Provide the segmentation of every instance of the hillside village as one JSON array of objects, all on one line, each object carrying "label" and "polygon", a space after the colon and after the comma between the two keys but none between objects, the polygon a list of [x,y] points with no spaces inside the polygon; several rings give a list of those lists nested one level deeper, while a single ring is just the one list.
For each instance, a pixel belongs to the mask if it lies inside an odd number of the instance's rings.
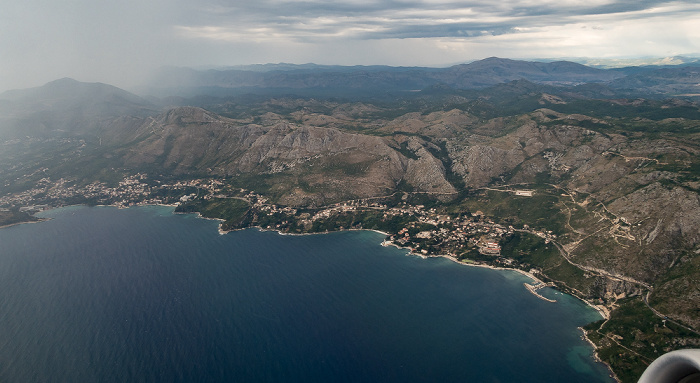
[{"label": "hillside village", "polygon": [[[362,222],[346,227],[341,224],[342,218],[360,213],[370,214],[382,222],[405,222],[394,230],[391,224],[379,225],[379,229],[388,234],[384,244],[407,248],[419,255],[445,255],[461,259],[471,252],[472,257],[478,253],[479,263],[515,266],[512,259],[502,256],[500,242],[517,231],[535,234],[547,242],[556,239],[556,235],[543,230],[533,230],[526,225],[520,228],[499,224],[479,211],[456,216],[439,212],[436,208],[427,208],[423,205],[412,205],[405,202],[392,206],[376,198],[361,199],[342,202],[315,209],[290,207],[273,204],[263,195],[241,188],[231,188],[223,179],[196,179],[168,182],[152,179],[146,174],[139,173],[124,178],[112,187],[100,182],[79,186],[65,179],[53,180],[44,177],[37,182],[35,187],[20,193],[0,197],[0,208],[7,210],[12,208],[29,213],[72,204],[110,205],[122,208],[137,205],[171,205],[179,207],[195,201],[225,200],[229,199],[247,202],[247,215],[254,217],[245,223],[227,227],[231,229],[259,226],[263,229],[294,233],[305,233],[322,231],[365,228]],[[512,193],[523,196],[531,196],[533,192],[517,190]]]}]

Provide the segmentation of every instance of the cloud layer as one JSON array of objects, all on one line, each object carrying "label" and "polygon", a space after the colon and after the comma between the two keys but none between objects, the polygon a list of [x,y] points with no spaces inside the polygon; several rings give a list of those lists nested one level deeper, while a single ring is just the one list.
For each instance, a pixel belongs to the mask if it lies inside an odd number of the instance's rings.
[{"label": "cloud layer", "polygon": [[261,39],[282,37],[300,41],[317,42],[333,38],[376,39],[411,38],[464,38],[518,33],[531,28],[555,27],[576,24],[613,24],[627,20],[643,21],[662,17],[671,19],[684,18],[690,14],[697,16],[700,11],[700,4],[654,0],[640,1],[613,1],[601,0],[579,1],[575,0],[551,1],[506,0],[498,2],[488,1],[348,1],[341,3],[322,1],[294,1],[260,0],[222,2],[205,10],[206,16],[200,22],[180,26],[182,31],[193,36],[232,41],[247,38]]},{"label": "cloud layer", "polygon": [[27,0],[20,2],[3,1],[0,22],[0,90],[12,87],[37,85],[57,77],[70,76],[82,80],[112,82],[122,86],[137,82],[137,73],[163,65],[229,65],[270,62],[312,62],[327,64],[445,65],[493,56],[520,58],[671,56],[700,52],[700,5],[694,0],[671,1],[653,0],[502,0],[498,2],[482,0],[453,1],[449,0],[347,0],[342,2],[314,0],[300,1],[270,0],[164,0],[105,2],[86,0]]}]

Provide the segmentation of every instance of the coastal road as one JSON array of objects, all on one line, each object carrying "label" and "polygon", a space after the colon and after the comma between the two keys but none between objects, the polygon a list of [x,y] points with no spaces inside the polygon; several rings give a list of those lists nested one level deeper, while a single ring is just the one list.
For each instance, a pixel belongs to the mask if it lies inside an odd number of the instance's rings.
[{"label": "coastal road", "polygon": [[648,303],[648,299],[652,291],[650,289],[646,295],[642,297],[642,300],[645,304],[654,314],[663,319],[685,329],[694,333],[697,335],[700,335],[700,333],[694,329],[678,322],[661,313],[655,309]]}]

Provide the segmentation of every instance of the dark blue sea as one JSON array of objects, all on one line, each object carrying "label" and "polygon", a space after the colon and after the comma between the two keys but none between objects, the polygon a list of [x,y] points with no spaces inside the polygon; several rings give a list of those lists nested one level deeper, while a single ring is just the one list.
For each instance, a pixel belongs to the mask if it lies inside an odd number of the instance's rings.
[{"label": "dark blue sea", "polygon": [[517,273],[462,266],[444,259],[423,259],[407,255],[405,250],[380,246],[382,234],[360,231],[304,236],[287,236],[253,229],[219,235],[216,221],[172,213],[172,208],[155,206],[124,209],[78,206],[41,213],[52,220],[0,229],[0,382],[578,382],[612,382],[604,366],[593,361],[591,347],[583,341],[578,327],[600,318],[598,314],[578,300],[550,289],[543,294],[558,300],[554,304],[536,298],[522,286],[530,279]]}]

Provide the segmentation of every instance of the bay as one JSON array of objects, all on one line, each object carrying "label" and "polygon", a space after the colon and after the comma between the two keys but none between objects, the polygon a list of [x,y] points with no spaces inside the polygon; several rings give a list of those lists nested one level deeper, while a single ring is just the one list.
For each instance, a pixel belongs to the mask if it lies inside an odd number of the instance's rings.
[{"label": "bay", "polygon": [[405,250],[378,246],[384,236],[367,230],[303,236],[288,236],[251,229],[219,235],[216,221],[172,213],[172,207],[152,206],[124,209],[77,206],[42,212],[49,221],[0,229],[0,382],[174,382],[509,382],[611,382],[606,367],[593,361],[592,349],[581,337],[579,327],[601,317],[577,299],[552,290],[544,293],[558,302],[540,301],[521,285],[530,279],[516,272],[467,267],[444,259],[407,256]]}]

